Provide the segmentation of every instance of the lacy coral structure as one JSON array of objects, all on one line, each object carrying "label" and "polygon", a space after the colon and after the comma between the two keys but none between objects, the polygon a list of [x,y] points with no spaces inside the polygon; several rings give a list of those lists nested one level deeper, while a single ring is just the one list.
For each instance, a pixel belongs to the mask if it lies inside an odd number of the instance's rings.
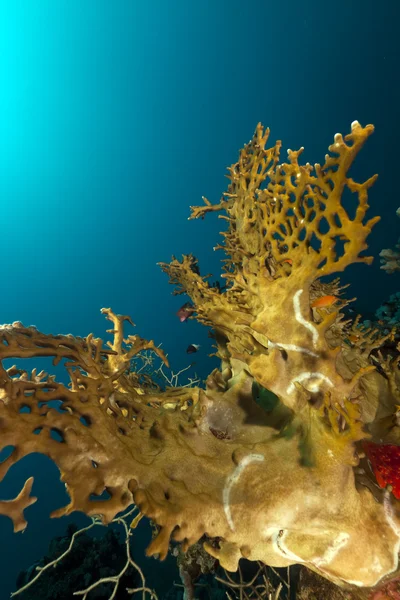
[{"label": "lacy coral structure", "polygon": [[[398,387],[398,356],[384,355],[378,350],[387,338],[344,319],[341,309],[347,305],[337,278],[324,283],[320,277],[341,271],[354,262],[370,263],[372,259],[364,255],[366,239],[378,217],[366,221],[368,192],[376,177],[359,184],[348,173],[357,154],[374,129],[355,122],[346,138],[337,133],[322,166],[298,163],[302,151],[288,151],[288,162],[282,162],[280,141],[267,148],[269,130],[258,125],[251,141],[240,152],[239,160],[229,170],[230,186],[218,204],[192,208],[192,218],[204,217],[210,211],[223,211],[228,226],[221,249],[225,252],[224,287],[210,285],[200,274],[196,259],[190,255],[161,266],[179,292],[190,296],[197,320],[213,328],[221,368],[210,373],[204,389],[194,387],[159,389],[144,384],[130,366],[139,351],[151,348],[165,360],[163,353],[152,343],[133,335],[124,338],[123,325],[128,318],[103,309],[112,326],[113,341],[104,346],[100,339],[46,334],[17,322],[0,328],[0,359],[53,356],[55,364],[62,361],[70,379],[69,386],[57,382],[54,376],[2,365],[0,372],[0,448],[11,447],[12,452],[0,465],[1,479],[15,462],[31,452],[41,452],[56,462],[71,502],[51,515],[57,517],[78,510],[90,515],[100,515],[105,524],[133,501],[160,529],[146,553],[166,557],[171,539],[181,544],[184,552],[205,534],[212,540],[204,548],[228,570],[235,571],[241,557],[278,567],[301,563],[338,585],[373,586],[397,571],[400,528],[398,502],[389,488],[381,490],[362,455],[361,441],[398,443],[396,415],[400,401]],[[22,511],[36,499],[29,497],[30,479],[16,500],[0,503],[0,513],[12,518],[16,532],[27,526]],[[106,490],[109,498],[98,498]]]}]

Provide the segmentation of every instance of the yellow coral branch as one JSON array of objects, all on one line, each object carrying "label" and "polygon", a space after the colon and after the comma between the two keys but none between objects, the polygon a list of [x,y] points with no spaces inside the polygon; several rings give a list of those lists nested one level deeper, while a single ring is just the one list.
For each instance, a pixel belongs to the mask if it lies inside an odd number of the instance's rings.
[{"label": "yellow coral branch", "polygon": [[[107,523],[132,502],[157,525],[158,533],[146,552],[166,558],[171,538],[185,551],[207,534],[211,541],[206,548],[227,569],[236,570],[241,557],[280,567],[300,562],[340,585],[372,586],[397,568],[400,539],[398,505],[390,505],[388,489],[383,503],[375,500],[369,489],[356,486],[357,442],[370,435],[366,428],[381,404],[398,405],[398,374],[388,376],[390,366],[398,367],[398,360],[377,356],[373,365],[369,353],[387,341],[344,322],[340,310],[348,303],[337,280],[325,284],[318,277],[340,271],[353,262],[365,262],[366,239],[377,218],[365,222],[369,189],[376,177],[359,184],[347,175],[355,157],[374,128],[353,123],[349,136],[337,135],[323,166],[299,165],[302,149],[288,152],[288,163],[280,162],[281,142],[266,149],[269,133],[258,124],[253,139],[242,149],[238,161],[229,170],[230,185],[219,204],[192,208],[192,218],[203,217],[207,212],[225,210],[228,227],[224,234],[226,288],[210,284],[200,272],[196,257],[189,255],[161,266],[180,293],[191,295],[194,317],[213,328],[221,369],[211,372],[204,389],[194,387],[159,390],[148,375],[143,387],[133,365],[139,352],[148,348],[167,363],[163,350],[136,335],[124,337],[123,326],[130,318],[106,309],[102,311],[113,324],[113,339],[106,347],[91,335],[84,338],[47,335],[18,323],[0,328],[0,359],[53,356],[55,365],[64,359],[71,385],[66,386],[44,373],[0,366],[0,449],[12,445],[13,451],[0,466],[1,478],[17,460],[36,450],[56,461],[71,502],[51,515],[60,516],[78,509]],[[29,480],[17,500],[0,503],[0,513],[11,517],[17,529],[25,526],[22,512],[31,501]],[[356,202],[354,218],[350,218],[342,202],[345,189],[352,193]],[[107,490],[108,499],[92,499]],[[359,332],[361,342],[349,340]],[[58,409],[48,403],[57,399]]]}]

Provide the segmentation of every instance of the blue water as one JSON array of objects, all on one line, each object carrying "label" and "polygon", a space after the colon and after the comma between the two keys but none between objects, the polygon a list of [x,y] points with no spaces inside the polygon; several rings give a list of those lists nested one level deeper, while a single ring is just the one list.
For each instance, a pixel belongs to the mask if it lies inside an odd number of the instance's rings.
[{"label": "blue water", "polygon": [[[206,329],[194,322],[180,324],[175,313],[186,298],[172,296],[168,280],[155,263],[191,252],[199,258],[202,272],[218,275],[220,254],[212,252],[224,223],[211,214],[203,221],[188,221],[189,205],[201,204],[202,194],[215,202],[226,188],[225,168],[236,160],[239,148],[250,139],[258,121],[270,127],[272,140],[283,139],[283,149],[305,146],[304,161],[321,162],[336,132],[347,133],[353,120],[376,125],[376,131],[359,156],[351,174],[362,181],[377,172],[380,177],[370,193],[371,215],[383,215],[370,238],[370,252],[376,256],[382,248],[394,246],[400,233],[400,221],[394,215],[398,206],[399,84],[399,45],[396,25],[400,17],[400,4],[386,0],[338,0],[334,3],[312,0],[273,2],[266,0],[178,0],[143,2],[132,0],[3,0],[0,5],[0,142],[1,270],[0,323],[20,320],[45,332],[103,336],[108,325],[99,311],[104,306],[132,316],[138,334],[163,345],[176,372],[191,362],[185,351],[189,343],[201,344],[194,369],[203,379],[216,364],[205,355],[212,350]],[[48,460],[33,455],[14,468],[0,486],[0,497],[9,498],[17,493],[26,477],[34,474],[37,503],[26,511],[29,524],[24,534],[13,535],[9,521],[0,516],[0,600],[5,600],[14,589],[16,575],[45,553],[50,540],[76,518],[49,521],[48,514],[67,500],[56,469]],[[351,296],[358,296],[357,310],[372,313],[391,293],[399,290],[399,278],[380,271],[378,258],[370,268],[362,264],[348,269],[341,280],[352,283]],[[165,568],[159,578],[172,581],[177,573]]]}]

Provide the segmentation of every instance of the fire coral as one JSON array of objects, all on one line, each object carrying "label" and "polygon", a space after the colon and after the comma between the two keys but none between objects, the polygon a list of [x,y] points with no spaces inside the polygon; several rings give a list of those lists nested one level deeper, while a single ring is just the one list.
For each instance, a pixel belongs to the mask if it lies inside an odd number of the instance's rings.
[{"label": "fire coral", "polygon": [[[202,218],[210,211],[223,211],[228,227],[223,234],[225,288],[212,286],[200,275],[196,259],[190,255],[161,266],[178,292],[189,295],[197,320],[213,328],[221,368],[210,373],[205,388],[172,388],[163,392],[143,384],[131,368],[131,360],[140,350],[151,348],[165,358],[158,348],[134,334],[124,338],[123,325],[130,318],[102,309],[112,324],[113,341],[105,347],[100,339],[46,334],[17,322],[0,328],[0,359],[53,356],[55,365],[63,360],[71,382],[67,387],[48,374],[0,366],[0,448],[13,447],[10,456],[0,464],[1,479],[15,462],[31,452],[42,452],[57,463],[71,502],[51,515],[57,517],[79,509],[88,515],[100,514],[105,524],[133,502],[161,528],[146,553],[165,558],[171,539],[181,543],[184,551],[206,534],[213,541],[204,546],[228,570],[235,571],[241,557],[279,567],[300,563],[339,585],[372,586],[397,570],[400,532],[399,504],[389,489],[380,489],[362,453],[361,440],[398,443],[397,423],[393,420],[399,404],[398,357],[378,352],[387,338],[343,318],[342,309],[347,304],[337,279],[324,283],[320,277],[340,272],[353,262],[370,263],[372,258],[364,255],[368,235],[379,217],[366,220],[368,192],[376,176],[358,184],[347,173],[373,128],[354,122],[346,138],[337,133],[322,166],[298,163],[303,149],[288,152],[288,162],[282,162],[280,141],[267,148],[269,132],[260,125],[229,171],[230,186],[218,204],[192,207],[192,218]],[[29,479],[16,500],[0,502],[0,512],[13,520],[15,532],[25,528],[24,509],[36,499],[29,496],[32,483]],[[351,192],[352,218],[345,207],[344,194]],[[315,302],[326,295],[338,298],[334,303]],[[107,490],[109,499],[93,500]]]}]

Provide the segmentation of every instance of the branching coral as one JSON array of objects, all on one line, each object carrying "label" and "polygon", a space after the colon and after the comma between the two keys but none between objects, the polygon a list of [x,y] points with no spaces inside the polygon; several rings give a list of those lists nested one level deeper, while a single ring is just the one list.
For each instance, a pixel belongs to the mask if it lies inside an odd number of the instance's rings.
[{"label": "branching coral", "polygon": [[[190,255],[162,265],[178,292],[190,295],[198,321],[213,327],[221,369],[210,374],[205,389],[191,387],[162,390],[141,384],[140,377],[129,369],[136,352],[149,347],[165,358],[158,347],[135,336],[123,337],[123,322],[127,320],[108,309],[103,311],[113,323],[114,341],[105,349],[99,339],[46,335],[15,322],[0,329],[0,358],[54,356],[56,363],[63,359],[72,383],[68,388],[45,374],[0,368],[0,419],[1,447],[12,446],[14,451],[0,466],[1,478],[13,463],[32,451],[44,452],[58,464],[72,502],[52,515],[59,516],[78,510],[107,522],[133,502],[161,528],[148,549],[148,554],[166,557],[171,539],[181,543],[184,551],[205,535],[219,541],[204,546],[228,570],[236,570],[241,557],[278,567],[301,563],[340,585],[373,586],[397,569],[400,529],[397,500],[391,498],[389,489],[379,494],[366,473],[357,481],[358,441],[368,437],[383,410],[395,413],[398,400],[398,360],[385,358],[384,369],[370,355],[387,339],[345,321],[340,309],[347,304],[337,280],[321,283],[320,277],[338,272],[354,262],[370,263],[372,258],[363,256],[367,237],[378,217],[366,221],[368,191],[376,177],[359,184],[348,175],[352,162],[374,127],[355,124],[345,138],[337,134],[323,165],[298,164],[302,150],[288,152],[288,163],[280,162],[280,142],[266,149],[269,133],[259,125],[252,140],[241,151],[239,161],[229,169],[230,186],[219,204],[192,208],[192,218],[202,217],[208,212],[225,210],[228,229],[224,234],[226,288],[222,290],[200,276],[196,259]],[[14,502],[0,504],[0,512],[12,517],[16,531],[24,526],[22,510],[31,500],[24,494]],[[352,219],[342,203],[345,188],[355,196],[355,213]],[[92,496],[107,490],[109,498],[95,501]],[[55,400],[61,401],[58,410],[48,403]]]},{"label": "branching coral", "polygon": [[[124,533],[124,543],[121,544],[115,530],[109,530],[107,534],[99,539],[88,537],[87,532],[102,523],[93,517],[91,524],[79,530],[73,525],[68,528],[66,537],[59,537],[52,540],[48,549],[52,560],[44,560],[19,575],[18,579],[22,586],[10,596],[15,597],[21,594],[23,599],[40,597],[41,599],[70,598],[78,595],[84,600],[91,598],[105,598],[107,589],[112,592],[106,596],[110,600],[116,598],[126,598],[132,594],[141,592],[143,599],[158,600],[155,592],[147,587],[143,572],[132,558],[129,540],[131,535],[129,523],[135,508],[122,515],[113,519],[112,523],[120,525]],[[137,587],[123,589],[125,585],[136,581]],[[86,589],[79,589],[83,581]]]}]

